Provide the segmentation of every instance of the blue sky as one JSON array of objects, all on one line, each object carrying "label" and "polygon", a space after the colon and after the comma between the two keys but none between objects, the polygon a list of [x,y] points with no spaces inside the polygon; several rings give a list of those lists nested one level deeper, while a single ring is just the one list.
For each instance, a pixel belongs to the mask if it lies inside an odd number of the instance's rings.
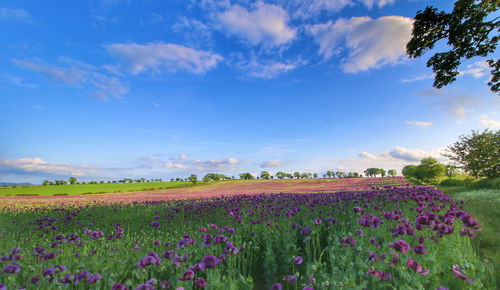
[{"label": "blue sky", "polygon": [[[427,156],[434,156],[445,162],[440,153],[471,129],[500,128],[500,99],[488,90],[489,71],[482,58],[472,59],[461,65],[461,74],[453,85],[440,90],[432,89],[432,71],[424,65],[432,52],[419,59],[409,60],[403,51],[411,34],[412,16],[429,4],[448,11],[453,7],[449,1],[402,0],[356,0],[192,1],[89,0],[85,1],[7,1],[0,4],[0,134],[0,181],[40,183],[43,179],[66,178],[72,175],[82,180],[106,180],[126,177],[169,178],[217,172],[238,176],[241,172],[305,171],[322,173],[328,170],[361,171],[372,166],[398,170]],[[436,52],[446,48],[445,43],[439,43]]]}]

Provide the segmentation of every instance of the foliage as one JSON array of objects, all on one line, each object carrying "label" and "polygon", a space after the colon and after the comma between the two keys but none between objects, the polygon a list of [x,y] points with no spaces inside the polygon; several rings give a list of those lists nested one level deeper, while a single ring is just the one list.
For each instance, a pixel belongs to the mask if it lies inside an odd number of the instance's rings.
[{"label": "foliage", "polygon": [[270,179],[271,177],[270,173],[267,171],[261,171],[260,176],[261,179]]},{"label": "foliage", "polygon": [[[436,53],[427,61],[427,68],[432,66],[435,76],[434,87],[440,88],[454,82],[459,74],[458,67],[463,60],[478,56],[485,57],[495,52],[499,38],[498,34],[500,26],[499,18],[497,12],[500,7],[500,1],[496,0],[459,0],[455,2],[453,12],[447,13],[431,6],[426,7],[423,11],[417,11],[413,25],[412,38],[408,43],[406,49],[408,55],[412,58],[421,57],[427,50],[432,50],[439,40],[447,40],[448,47],[452,47],[449,51]],[[487,61],[491,69],[492,79],[488,84],[492,92],[500,92],[500,60],[491,59]]]},{"label": "foliage", "polygon": [[247,180],[252,180],[256,178],[250,173],[240,173],[242,174],[238,174],[240,175],[240,179]]},{"label": "foliage", "polygon": [[194,184],[196,184],[197,180],[197,175],[193,174],[192,173],[188,179],[188,180]]},{"label": "foliage", "polygon": [[500,176],[500,130],[495,132],[487,129],[482,132],[476,131],[473,130],[471,136],[460,136],[459,141],[448,147],[450,153],[445,155],[461,167],[466,172],[477,178],[485,176],[488,177],[493,177]]}]

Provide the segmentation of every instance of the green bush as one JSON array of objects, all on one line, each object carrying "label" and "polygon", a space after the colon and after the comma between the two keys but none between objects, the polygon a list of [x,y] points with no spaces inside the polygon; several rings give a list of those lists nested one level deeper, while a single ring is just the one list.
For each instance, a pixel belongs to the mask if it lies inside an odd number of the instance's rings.
[{"label": "green bush", "polygon": [[440,182],[441,187],[442,186],[464,186],[466,185],[465,181],[456,179],[446,179]]},{"label": "green bush", "polygon": [[500,177],[495,177],[497,178],[490,178],[482,179],[472,184],[472,187],[474,188],[483,189],[481,188],[494,189],[500,189]]}]

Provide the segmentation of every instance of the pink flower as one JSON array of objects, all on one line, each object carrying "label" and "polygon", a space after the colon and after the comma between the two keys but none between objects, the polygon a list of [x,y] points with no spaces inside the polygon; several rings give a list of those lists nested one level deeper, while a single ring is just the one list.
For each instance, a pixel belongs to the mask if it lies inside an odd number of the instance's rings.
[{"label": "pink flower", "polygon": [[426,275],[428,275],[430,271],[429,269],[423,270],[422,266],[417,262],[411,258],[409,258],[406,264],[408,267],[425,276]]},{"label": "pink flower", "polygon": [[466,281],[472,284],[475,282],[469,278],[464,274],[461,271],[460,267],[457,265],[453,265],[453,274],[457,277]]}]

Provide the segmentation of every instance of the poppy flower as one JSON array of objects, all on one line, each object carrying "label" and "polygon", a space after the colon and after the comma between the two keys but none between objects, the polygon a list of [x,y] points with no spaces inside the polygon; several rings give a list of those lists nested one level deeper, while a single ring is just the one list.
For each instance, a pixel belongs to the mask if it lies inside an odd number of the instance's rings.
[{"label": "poppy flower", "polygon": [[463,273],[461,271],[460,267],[457,265],[453,265],[453,274],[457,277],[468,282],[472,284],[475,282],[469,278]]},{"label": "poppy flower", "polygon": [[428,275],[430,271],[429,269],[423,270],[422,266],[417,262],[415,261],[410,257],[407,262],[406,264],[408,267],[425,276],[426,275]]},{"label": "poppy flower", "polygon": [[294,260],[295,264],[299,265],[303,262],[303,258],[300,256],[298,256],[294,258]]},{"label": "poppy flower", "polygon": [[194,278],[194,272],[191,270],[186,270],[184,274],[183,273],[183,277],[179,278],[178,280],[184,281],[191,280]]},{"label": "poppy flower", "polygon": [[397,240],[399,241],[390,243],[390,247],[391,247],[404,254],[410,250],[410,247],[408,243],[403,240]]}]

